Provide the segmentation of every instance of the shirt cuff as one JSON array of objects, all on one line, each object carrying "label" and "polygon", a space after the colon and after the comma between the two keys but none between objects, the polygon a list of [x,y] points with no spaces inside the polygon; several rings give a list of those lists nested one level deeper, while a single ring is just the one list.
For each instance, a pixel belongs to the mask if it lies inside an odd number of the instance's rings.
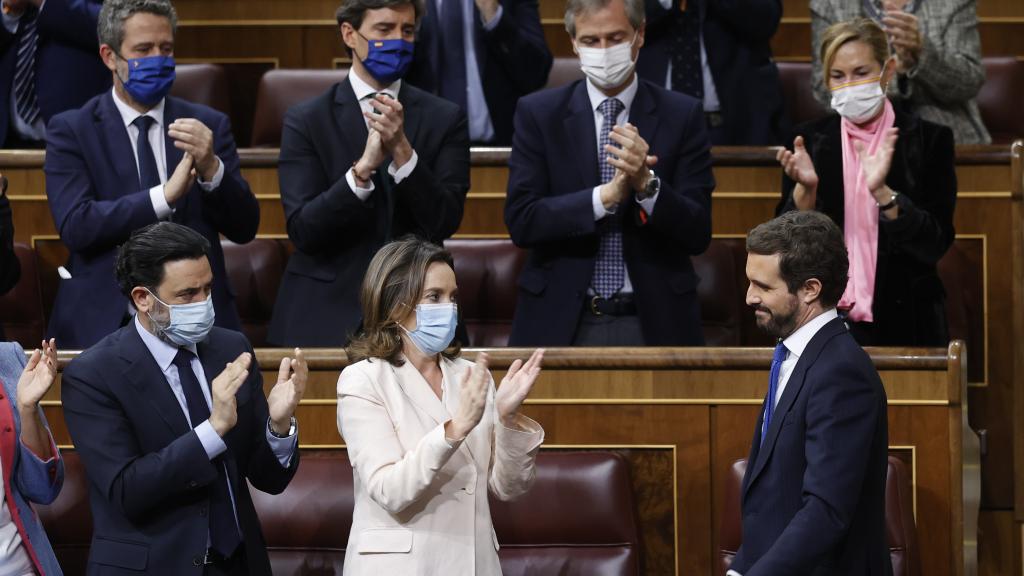
[{"label": "shirt cuff", "polygon": [[213,428],[208,419],[196,427],[195,431],[209,459],[212,460],[226,451],[226,445],[222,439]]},{"label": "shirt cuff", "polygon": [[614,210],[610,211],[605,209],[600,196],[600,186],[594,186],[592,194],[592,207],[594,219],[596,221],[616,212]]},{"label": "shirt cuff", "polygon": [[393,160],[388,167],[388,173],[392,178],[396,185],[409,176],[416,166],[418,161],[418,156],[415,150],[413,150],[412,156],[405,164],[397,168]]},{"label": "shirt cuff", "polygon": [[483,27],[485,31],[490,32],[496,28],[503,14],[503,7],[499,2],[498,8],[494,16],[489,21],[483,22],[482,20]]},{"label": "shirt cuff", "polygon": [[272,434],[270,428],[270,420],[268,417],[266,431],[266,437],[271,450],[283,468],[288,468],[297,445],[297,424],[296,427],[296,433],[290,435],[284,438],[280,438]]},{"label": "shirt cuff", "polygon": [[634,196],[635,201],[641,206],[648,216],[653,215],[654,208],[658,197],[661,191],[647,198],[642,200]]},{"label": "shirt cuff", "polygon": [[733,570],[729,570],[726,575],[727,576],[742,576],[741,574]]},{"label": "shirt cuff", "polygon": [[672,0],[659,0],[659,3],[664,9],[669,10],[672,8]]},{"label": "shirt cuff", "polygon": [[149,191],[150,197],[153,208],[159,221],[168,219],[173,212],[173,210],[167,202],[164,193],[164,185],[153,186]]},{"label": "shirt cuff", "polygon": [[371,195],[375,188],[375,187],[371,179],[369,182],[369,186],[365,188],[360,187],[356,185],[354,173],[354,169],[350,169],[345,175],[346,181],[352,191],[360,200],[365,202]]},{"label": "shirt cuff", "polygon": [[224,177],[225,169],[224,163],[218,157],[217,159],[219,166],[213,178],[208,182],[204,182],[201,178],[198,178],[198,182],[201,188],[206,192],[211,192],[220,186]]}]

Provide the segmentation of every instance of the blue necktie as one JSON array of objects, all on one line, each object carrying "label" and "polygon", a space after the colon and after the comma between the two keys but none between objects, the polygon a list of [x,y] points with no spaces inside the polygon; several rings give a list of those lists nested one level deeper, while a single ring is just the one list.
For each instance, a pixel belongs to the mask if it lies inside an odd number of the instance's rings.
[{"label": "blue necktie", "polygon": [[467,110],[467,82],[466,61],[463,26],[462,0],[443,0],[439,16],[441,23],[439,30],[442,44],[440,74],[440,96],[459,105],[463,110]]},{"label": "blue necktie", "polygon": [[[625,278],[621,226],[617,215],[612,214],[602,219],[598,226],[600,240],[592,282],[594,292],[602,298],[609,298],[622,288]],[[599,105],[598,109],[603,118],[598,151],[600,175],[602,184],[611,181],[616,169],[606,161],[608,155],[604,146],[615,143],[609,137],[618,116],[624,109],[624,104],[616,98],[608,98]]]},{"label": "blue necktie", "polygon": [[[225,467],[222,456],[212,461],[218,470],[218,479],[210,485],[210,539],[211,547],[226,558],[231,556],[241,541],[234,515]],[[193,428],[210,418],[210,411],[200,384],[191,366],[191,358],[195,357],[192,352],[180,348],[173,361],[178,370],[179,378],[186,401],[190,420]]]},{"label": "blue necktie", "polygon": [[778,387],[781,366],[787,356],[788,351],[784,344],[780,341],[775,348],[770,371],[769,388],[766,404],[761,433],[761,443],[763,444],[766,435],[774,412],[775,404],[775,398]]},{"label": "blue necktie", "polygon": [[34,125],[40,117],[40,111],[38,106],[36,82],[35,59],[38,43],[37,20],[38,10],[31,8],[22,15],[19,28],[17,33],[18,43],[14,84],[17,114],[29,125]]},{"label": "blue necktie", "polygon": [[160,184],[161,182],[154,153],[149,140],[149,131],[157,121],[150,116],[142,115],[135,119],[132,123],[139,131],[136,147],[138,162],[140,190],[148,190]]}]

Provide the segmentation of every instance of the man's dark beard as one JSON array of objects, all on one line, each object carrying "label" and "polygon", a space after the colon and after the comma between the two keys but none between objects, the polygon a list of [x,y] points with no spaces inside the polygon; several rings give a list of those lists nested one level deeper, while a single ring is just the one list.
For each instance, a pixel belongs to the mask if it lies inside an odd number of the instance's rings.
[{"label": "man's dark beard", "polygon": [[774,339],[782,339],[789,336],[794,330],[796,322],[797,307],[785,314],[779,313],[774,313],[765,307],[759,306],[754,309],[768,313],[769,317],[765,320],[757,317],[757,325],[761,329],[769,336]]}]

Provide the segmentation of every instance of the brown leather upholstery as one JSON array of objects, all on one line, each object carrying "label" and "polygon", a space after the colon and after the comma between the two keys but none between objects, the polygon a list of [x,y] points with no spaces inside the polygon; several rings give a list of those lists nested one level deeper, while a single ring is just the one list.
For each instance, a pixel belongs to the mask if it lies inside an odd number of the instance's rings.
[{"label": "brown leather upholstery", "polygon": [[938,264],[937,269],[947,295],[946,308],[950,338],[964,340],[973,359],[968,368],[970,381],[975,382],[984,381],[984,340],[985,336],[984,323],[984,289],[983,266],[974,255],[963,249],[958,243],[954,242]]},{"label": "brown leather upholstery", "polygon": [[530,491],[518,500],[510,503],[490,499],[494,527],[501,547],[499,554],[504,576],[533,575],[570,575],[589,576],[641,574],[640,541],[627,461],[618,454],[606,452],[544,452],[538,456],[537,481]]},{"label": "brown leather upholstery", "polygon": [[982,58],[986,79],[977,97],[977,101],[982,118],[991,135],[993,144],[1007,144],[1016,139],[1024,137],[1024,116],[1020,112],[1021,103],[1024,102],[1024,62],[1019,61],[1014,56],[990,57]]},{"label": "brown leather upholstery", "polygon": [[553,59],[553,64],[549,74],[545,89],[563,86],[571,83],[584,77],[578,58],[572,57],[558,57]]},{"label": "brown leather upholstery", "polygon": [[3,333],[6,340],[18,342],[27,349],[38,347],[44,335],[46,324],[44,315],[35,254],[30,246],[23,243],[14,243],[14,249],[20,263],[21,271],[18,283],[9,291],[0,297],[0,322],[3,326]]},{"label": "brown leather upholstery", "polygon": [[227,240],[221,242],[224,253],[226,269],[235,297],[235,302],[242,324],[242,330],[254,347],[267,346],[267,330],[276,300],[279,286],[290,254],[291,244],[287,239],[272,239],[258,238],[246,244],[236,244]]},{"label": "brown leather upholstery", "polygon": [[305,69],[283,70],[272,70],[263,75],[258,88],[251,143],[251,147],[278,147],[280,143],[284,115],[291,106],[320,95],[327,91],[330,86],[345,79],[349,69],[338,69],[310,70]]},{"label": "brown leather upholstery", "polygon": [[[903,461],[890,454],[888,461],[885,495],[887,537],[894,576],[920,576],[920,561],[913,507],[913,496],[910,476]],[[747,463],[746,458],[734,462],[726,474],[724,479],[721,523],[719,528],[720,574],[725,574],[742,542],[740,499],[742,483]]]},{"label": "brown leather upholstery", "polygon": [[518,277],[526,259],[526,251],[519,249],[508,239],[480,240],[448,239],[444,245],[453,255],[458,286],[461,318],[468,332],[470,347],[499,347],[507,345],[518,292]]},{"label": "brown leather upholstery", "polygon": [[72,450],[65,450],[60,453],[64,461],[65,477],[62,489],[57,499],[48,506],[40,505],[35,506],[64,573],[68,575],[80,575],[86,573],[88,554],[91,543],[93,522],[90,509],[87,479],[83,465],[77,453]]},{"label": "brown leather upholstery", "polygon": [[176,78],[171,90],[170,95],[192,102],[205,105],[221,112],[230,117],[231,113],[231,106],[227,76],[223,67],[217,64],[202,63],[200,64],[181,64],[176,66]]},{"label": "brown leather upholstery", "polygon": [[702,254],[693,258],[693,264],[700,279],[698,287],[698,296],[701,307],[701,317],[705,342],[709,346],[739,346],[743,344],[742,333],[742,316],[746,311],[742,297],[736,297],[736,288],[744,285],[745,275],[737,278],[737,271],[742,272],[745,262],[745,250],[741,257],[742,263],[737,262],[737,253],[733,243],[713,240],[706,251]]},{"label": "brown leather upholstery", "polygon": [[783,94],[785,110],[791,122],[795,126],[822,116],[828,112],[814,97],[811,81],[812,64],[808,62],[777,62]]}]

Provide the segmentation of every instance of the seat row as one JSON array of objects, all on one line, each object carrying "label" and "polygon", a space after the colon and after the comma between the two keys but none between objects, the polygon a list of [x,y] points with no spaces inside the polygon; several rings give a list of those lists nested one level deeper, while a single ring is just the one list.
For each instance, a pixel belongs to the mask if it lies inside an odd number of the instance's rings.
[{"label": "seat row", "polygon": [[[270,70],[259,81],[253,118],[239,118],[233,112],[228,75],[222,66],[215,64],[178,65],[178,77],[172,91],[173,95],[208,105],[227,114],[235,125],[251,123],[251,139],[247,142],[238,142],[239,146],[275,148],[279,146],[284,115],[290,106],[321,94],[333,84],[345,79],[348,68],[330,69],[292,69]],[[995,144],[1004,144],[1024,135],[1024,117],[1016,110],[1024,96],[1024,63],[1013,57],[989,57],[982,59],[987,80],[978,96],[978,103],[982,116]],[[811,88],[811,64],[807,62],[779,62],[778,66],[788,116],[794,125],[821,116],[825,111],[813,96]],[[566,84],[583,77],[577,58],[556,58],[549,76],[547,88]]]}]

